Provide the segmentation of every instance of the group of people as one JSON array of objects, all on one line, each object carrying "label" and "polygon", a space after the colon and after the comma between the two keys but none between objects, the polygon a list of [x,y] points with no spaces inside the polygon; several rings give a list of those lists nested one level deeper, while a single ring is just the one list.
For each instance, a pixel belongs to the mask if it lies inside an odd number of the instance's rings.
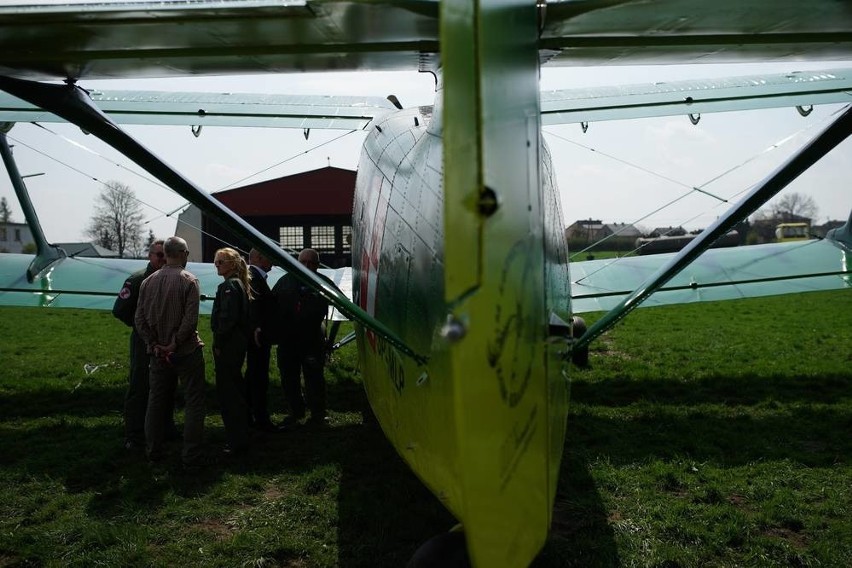
[{"label": "group of people", "polygon": [[[301,425],[310,410],[309,424],[324,425],[326,420],[326,398],[323,372],[327,349],[324,325],[329,303],[290,273],[283,275],[271,289],[266,281],[272,263],[257,250],[251,249],[248,264],[236,249],[225,247],[215,252],[214,264],[223,281],[218,287],[211,315],[216,390],[225,431],[225,455],[242,454],[248,450],[251,428],[275,433]],[[186,268],[189,251],[185,240],[176,236],[150,244],[147,268],[127,278],[114,304],[113,314],[132,328],[130,336],[130,377],[124,405],[125,448],[145,448],[149,461],[162,461],[166,441],[179,436],[174,421],[174,402],[178,381],[183,385],[185,405],[182,462],[187,467],[203,465],[210,460],[202,451],[204,423],[205,373],[204,345],[197,331],[200,300],[199,280]],[[271,421],[267,401],[271,348],[275,343],[285,402],[290,414],[279,427]],[[315,249],[304,249],[297,260],[331,285],[331,281],[318,272],[319,256]],[[306,383],[302,397],[302,374]]]}]

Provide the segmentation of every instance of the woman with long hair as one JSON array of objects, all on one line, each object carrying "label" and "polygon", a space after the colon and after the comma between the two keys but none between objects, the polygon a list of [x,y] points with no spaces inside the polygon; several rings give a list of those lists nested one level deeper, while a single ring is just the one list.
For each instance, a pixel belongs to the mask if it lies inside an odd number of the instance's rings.
[{"label": "woman with long hair", "polygon": [[227,441],[224,451],[227,455],[245,453],[249,444],[249,412],[246,399],[246,387],[242,373],[249,337],[249,302],[251,297],[250,276],[246,262],[235,249],[228,247],[216,250],[214,262],[217,272],[224,280],[218,287],[211,315],[211,326],[213,333],[213,348],[216,388]]}]

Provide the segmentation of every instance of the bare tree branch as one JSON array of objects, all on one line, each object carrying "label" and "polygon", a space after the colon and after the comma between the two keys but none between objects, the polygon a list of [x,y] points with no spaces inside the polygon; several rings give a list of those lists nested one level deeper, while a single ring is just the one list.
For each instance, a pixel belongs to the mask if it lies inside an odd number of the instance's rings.
[{"label": "bare tree branch", "polygon": [[110,181],[105,183],[101,193],[96,200],[95,211],[90,223],[87,233],[96,244],[115,251],[122,257],[130,255],[137,256],[142,240],[142,221],[143,217],[139,203],[130,187],[117,181]]},{"label": "bare tree branch", "polygon": [[816,216],[818,209],[812,197],[796,192],[791,192],[782,196],[770,204],[770,209],[774,218],[785,221],[793,221],[801,217],[812,219]]}]

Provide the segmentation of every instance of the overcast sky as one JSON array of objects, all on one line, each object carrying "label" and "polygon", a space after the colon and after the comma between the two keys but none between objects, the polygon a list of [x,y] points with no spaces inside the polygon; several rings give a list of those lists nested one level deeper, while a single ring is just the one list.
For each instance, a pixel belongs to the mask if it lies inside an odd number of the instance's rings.
[{"label": "overcast sky", "polygon": [[[707,114],[694,126],[684,117],[593,123],[584,134],[578,124],[545,128],[545,139],[551,149],[563,203],[564,224],[591,217],[606,222],[636,223],[645,229],[672,225],[703,229],[729,206],[697,192],[658,213],[645,217],[697,185],[729,200],[763,177],[823,127],[840,106],[819,107],[805,119],[793,109]],[[159,238],[175,232],[175,218],[164,216],[184,203],[180,197],[153,182],[135,166],[95,139],[66,124],[45,123],[43,128],[29,124],[17,124],[9,134],[22,175],[43,174],[26,181],[49,242],[81,241],[103,182],[116,179],[132,187],[140,199],[147,224]],[[327,166],[356,169],[364,134],[314,130],[307,141],[300,130],[205,127],[197,139],[187,127],[138,127],[126,127],[134,136],[203,189],[210,192]],[[84,88],[248,92],[295,94],[397,95],[404,106],[431,104],[435,96],[432,75],[412,73],[337,73],[254,77],[80,82]],[[745,65],[601,69],[544,69],[541,89],[551,89],[800,70],[852,67],[852,61],[817,64]],[[852,142],[846,141],[787,190],[811,195],[818,205],[817,221],[847,218],[852,204]],[[23,221],[20,207],[7,176],[0,176],[0,195],[9,199],[15,221]],[[778,150],[767,150],[792,136]]]}]

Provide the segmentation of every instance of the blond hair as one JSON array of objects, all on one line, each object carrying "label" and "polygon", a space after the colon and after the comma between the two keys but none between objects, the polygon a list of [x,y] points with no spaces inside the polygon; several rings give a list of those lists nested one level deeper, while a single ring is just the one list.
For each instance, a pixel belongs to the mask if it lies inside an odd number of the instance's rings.
[{"label": "blond hair", "polygon": [[214,256],[220,256],[229,261],[234,262],[237,277],[243,285],[249,300],[253,299],[253,296],[250,284],[251,276],[249,272],[247,263],[237,250],[230,247],[226,247],[217,250]]}]

